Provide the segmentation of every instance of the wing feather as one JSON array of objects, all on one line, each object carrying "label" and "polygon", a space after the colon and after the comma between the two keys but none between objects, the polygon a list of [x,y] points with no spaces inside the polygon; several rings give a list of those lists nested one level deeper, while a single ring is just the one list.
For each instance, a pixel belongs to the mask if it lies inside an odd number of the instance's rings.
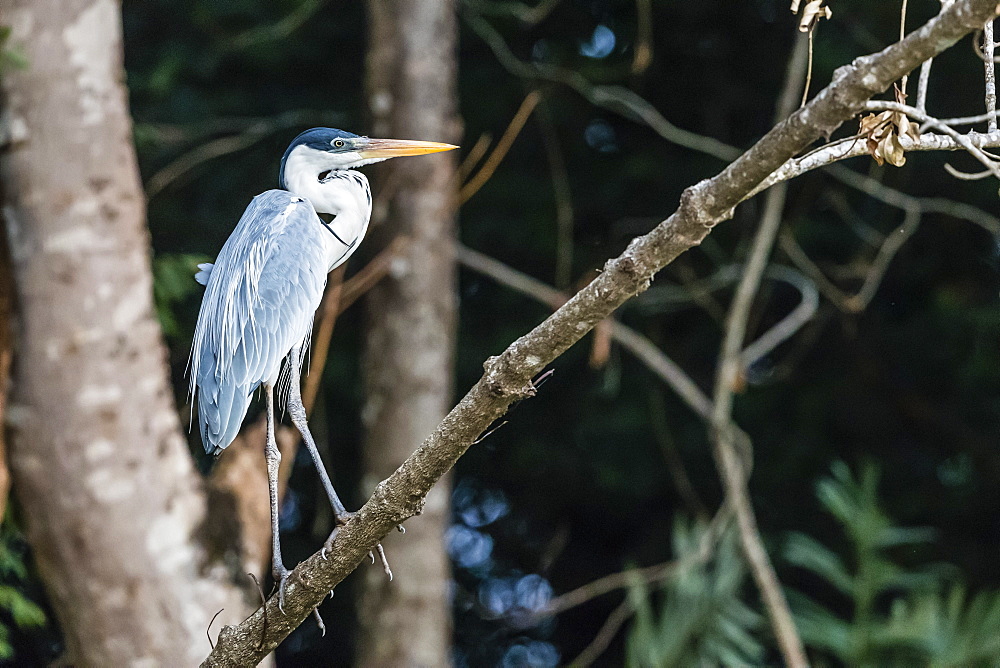
[{"label": "wing feather", "polygon": [[218,453],[233,441],[248,410],[253,391],[263,383],[275,383],[286,353],[308,335],[313,315],[320,302],[328,270],[321,222],[309,203],[282,190],[270,190],[254,198],[221,251],[209,273],[193,341],[191,359],[191,394],[198,401],[199,421],[206,452]]}]

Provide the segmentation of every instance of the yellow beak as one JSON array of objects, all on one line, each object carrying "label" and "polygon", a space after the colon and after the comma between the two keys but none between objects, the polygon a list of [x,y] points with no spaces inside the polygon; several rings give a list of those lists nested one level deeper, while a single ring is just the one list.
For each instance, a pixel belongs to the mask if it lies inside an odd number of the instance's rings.
[{"label": "yellow beak", "polygon": [[363,159],[380,158],[390,158],[404,156],[420,155],[452,150],[460,147],[444,143],[410,140],[382,139],[367,139],[359,148],[358,153]]}]

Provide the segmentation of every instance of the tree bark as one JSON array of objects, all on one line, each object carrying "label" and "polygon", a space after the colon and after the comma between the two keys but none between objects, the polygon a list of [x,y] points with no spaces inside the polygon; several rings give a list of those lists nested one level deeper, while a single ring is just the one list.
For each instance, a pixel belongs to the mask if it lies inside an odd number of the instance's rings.
[{"label": "tree bark", "polygon": [[[455,266],[453,242],[455,234],[455,158],[451,154],[388,162],[375,180],[384,193],[377,197],[372,224],[375,242],[384,244],[400,234],[411,240],[387,276],[367,296],[364,372],[365,400],[362,416],[365,428],[363,489],[369,490],[393,472],[437,424],[451,405],[456,312]],[[452,0],[415,0],[401,4],[392,0],[369,0],[369,37],[367,95],[374,136],[457,142],[460,133],[456,115],[456,18]],[[446,483],[431,491],[422,515],[409,525],[407,535],[389,537],[385,543],[396,577],[390,582],[379,569],[366,569],[359,597],[359,636],[356,663],[360,666],[442,666],[450,664],[451,614],[448,594],[450,573],[443,537],[449,521],[449,489]]]},{"label": "tree bark", "polygon": [[212,544],[206,496],[187,449],[170,392],[164,346],[152,306],[149,241],[123,80],[120,6],[116,0],[0,0],[0,17],[13,28],[11,40],[28,58],[27,69],[5,71],[1,87],[11,143],[0,157],[0,173],[6,198],[3,211],[18,301],[17,352],[8,416],[11,473],[36,561],[66,639],[70,661],[76,665],[193,665],[209,651],[206,629],[217,610],[225,608],[217,624],[240,619],[249,605]]}]

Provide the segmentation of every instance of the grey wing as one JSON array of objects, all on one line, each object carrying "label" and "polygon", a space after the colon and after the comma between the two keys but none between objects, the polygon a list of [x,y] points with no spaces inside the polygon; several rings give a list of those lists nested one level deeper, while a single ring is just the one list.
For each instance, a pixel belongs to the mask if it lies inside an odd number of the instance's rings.
[{"label": "grey wing", "polygon": [[191,394],[198,402],[199,420],[205,452],[218,454],[233,441],[248,410],[253,391],[262,383],[275,383],[286,353],[308,335],[325,286],[328,264],[324,255],[321,222],[309,202],[280,190],[271,190],[253,199],[209,271],[203,270],[207,284],[193,340],[191,359]]}]

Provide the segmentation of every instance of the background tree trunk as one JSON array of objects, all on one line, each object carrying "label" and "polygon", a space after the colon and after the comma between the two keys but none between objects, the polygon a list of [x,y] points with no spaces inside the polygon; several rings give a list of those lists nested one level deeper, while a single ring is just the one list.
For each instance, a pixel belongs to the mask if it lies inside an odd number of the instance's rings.
[{"label": "background tree trunk", "polygon": [[[451,154],[388,162],[374,182],[381,187],[372,224],[377,245],[402,234],[411,240],[386,279],[372,290],[367,300],[364,425],[367,431],[364,453],[366,491],[393,472],[434,428],[451,404],[456,311],[455,268],[452,243],[455,231],[455,157]],[[368,105],[373,120],[372,135],[456,142],[461,132],[456,116],[456,8],[451,0],[415,0],[404,4],[387,0],[369,0]],[[431,490],[422,516],[408,523],[407,535],[390,537],[385,545],[397,577],[389,583],[379,569],[366,569],[360,596],[360,630],[357,661],[360,666],[418,665],[439,666],[450,664],[451,609],[448,594],[450,572],[443,539],[449,519],[449,489],[447,483]]]},{"label": "background tree trunk", "polygon": [[213,613],[225,607],[216,624],[237,621],[248,607],[231,574],[206,541],[206,496],[187,449],[170,392],[163,342],[152,306],[149,245],[123,78],[120,5],[114,0],[0,0],[0,16],[14,28],[10,43],[23,51],[29,67],[4,73],[2,85],[11,142],[0,163],[5,195],[4,212],[19,311],[13,390],[7,413],[11,470],[37,564],[62,627],[72,662],[77,665],[194,665],[210,650],[205,634]]}]

